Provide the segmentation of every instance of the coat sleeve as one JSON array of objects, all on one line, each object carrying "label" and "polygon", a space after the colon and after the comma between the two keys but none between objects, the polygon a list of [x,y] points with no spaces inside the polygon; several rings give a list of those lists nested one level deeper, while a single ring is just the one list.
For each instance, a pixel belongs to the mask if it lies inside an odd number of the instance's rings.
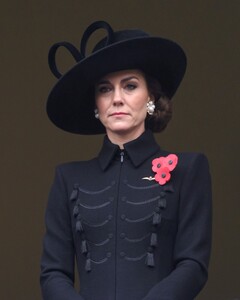
[{"label": "coat sleeve", "polygon": [[83,300],[83,298],[78,294],[74,288],[74,266],[75,256],[71,224],[66,187],[59,168],[57,168],[55,178],[50,193],[45,217],[46,227],[46,231],[43,243],[43,251],[41,261],[41,273],[40,278],[43,300]]},{"label": "coat sleeve", "polygon": [[184,173],[180,189],[180,202],[178,220],[178,229],[175,242],[174,255],[174,262],[175,268],[168,276],[152,288],[143,300],[192,300],[200,292],[207,280],[208,272],[208,267],[211,245],[211,220],[212,216],[211,197],[211,181],[209,171],[208,162],[206,158],[202,153],[195,155],[190,155],[190,162],[188,158],[189,167],[184,172],[184,167],[179,171]]}]

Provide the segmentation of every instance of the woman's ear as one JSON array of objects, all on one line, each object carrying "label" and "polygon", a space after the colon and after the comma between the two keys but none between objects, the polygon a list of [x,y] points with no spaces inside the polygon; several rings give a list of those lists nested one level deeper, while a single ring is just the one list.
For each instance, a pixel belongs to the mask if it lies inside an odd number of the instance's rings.
[{"label": "woman's ear", "polygon": [[155,102],[155,98],[154,95],[149,93],[148,99],[147,102],[152,101],[154,103]]}]

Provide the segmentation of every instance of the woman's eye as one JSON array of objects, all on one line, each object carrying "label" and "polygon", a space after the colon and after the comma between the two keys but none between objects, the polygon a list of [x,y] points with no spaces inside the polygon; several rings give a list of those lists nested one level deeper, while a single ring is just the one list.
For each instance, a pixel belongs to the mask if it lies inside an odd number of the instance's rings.
[{"label": "woman's eye", "polygon": [[97,90],[99,93],[107,93],[111,90],[110,87],[106,86],[99,86]]},{"label": "woman's eye", "polygon": [[137,85],[132,83],[128,83],[126,86],[126,89],[130,90],[134,90],[137,86]]}]

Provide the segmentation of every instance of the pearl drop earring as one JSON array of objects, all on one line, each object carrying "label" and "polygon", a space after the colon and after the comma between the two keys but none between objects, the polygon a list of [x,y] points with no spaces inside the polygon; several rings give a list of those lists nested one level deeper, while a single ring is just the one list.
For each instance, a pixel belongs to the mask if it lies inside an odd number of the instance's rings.
[{"label": "pearl drop earring", "polygon": [[97,107],[94,111],[95,115],[95,118],[98,119],[99,119],[99,113]]},{"label": "pearl drop earring", "polygon": [[151,100],[150,99],[147,103],[147,112],[149,115],[153,115],[155,108],[154,102]]}]

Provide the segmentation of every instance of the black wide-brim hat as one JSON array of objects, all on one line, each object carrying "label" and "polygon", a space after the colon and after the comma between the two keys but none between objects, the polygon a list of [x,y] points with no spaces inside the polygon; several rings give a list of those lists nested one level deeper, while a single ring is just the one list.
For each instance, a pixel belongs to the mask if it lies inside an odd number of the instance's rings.
[{"label": "black wide-brim hat", "polygon": [[[49,95],[47,103],[47,113],[51,121],[58,127],[68,132],[82,134],[97,134],[104,133],[105,129],[101,122],[95,118],[94,111],[95,106],[94,85],[98,79],[109,73],[127,69],[138,69],[155,78],[159,81],[165,94],[171,99],[180,85],[186,69],[186,57],[184,52],[180,46],[174,42],[163,38],[150,36],[146,33],[140,30],[126,30],[114,32],[108,23],[101,21],[97,21],[89,26],[84,33],[81,42],[80,52],[71,44],[67,42],[61,42],[53,45],[49,52],[49,65],[52,72],[59,80],[53,88]],[[77,63],[67,72],[63,76],[57,69],[55,57],[57,50],[61,46],[65,47],[73,56]],[[87,42],[91,34],[96,30],[103,27],[107,32],[107,37],[100,41],[95,47],[90,55],[85,56]]]}]

